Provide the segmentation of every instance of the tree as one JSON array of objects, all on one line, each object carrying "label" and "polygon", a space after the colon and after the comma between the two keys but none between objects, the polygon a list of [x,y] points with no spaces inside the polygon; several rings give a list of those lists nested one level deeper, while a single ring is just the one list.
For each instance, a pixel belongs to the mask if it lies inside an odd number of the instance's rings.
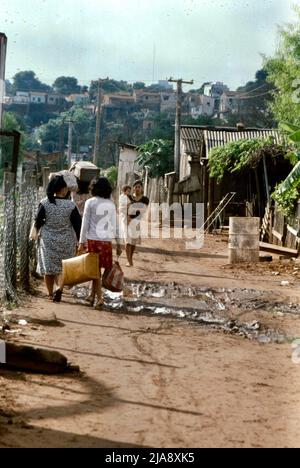
[{"label": "tree", "polygon": [[36,133],[36,140],[40,142],[43,151],[47,152],[56,151],[61,151],[66,147],[68,140],[68,123],[71,119],[73,122],[73,146],[72,150],[75,152],[78,145],[87,145],[89,146],[94,144],[95,126],[95,116],[91,114],[87,111],[79,107],[74,106],[71,110],[63,113],[56,119],[52,119],[46,124],[41,126]]},{"label": "tree", "polygon": [[280,43],[277,51],[274,57],[265,59],[265,68],[268,72],[268,81],[275,87],[275,91],[273,92],[274,100],[271,104],[271,108],[278,123],[286,122],[300,126],[300,114],[299,110],[300,96],[300,82],[299,78],[300,74],[300,9],[296,8],[297,21],[295,24],[287,25],[279,30],[279,35]]},{"label": "tree", "polygon": [[12,83],[8,80],[5,80],[5,91],[6,95],[12,95],[13,93],[13,87]]},{"label": "tree", "polygon": [[245,86],[237,88],[237,90],[240,95],[239,110],[238,114],[232,114],[233,119],[230,120],[242,122],[248,127],[268,128],[272,128],[276,126],[270,107],[273,97],[274,85],[268,81],[268,71],[265,69],[260,69],[255,76],[255,81],[249,81]]},{"label": "tree", "polygon": [[18,91],[28,91],[47,92],[51,91],[51,87],[41,82],[36,76],[35,72],[31,71],[21,71],[16,74],[13,78],[12,92],[16,93]]},{"label": "tree", "polygon": [[145,83],[143,82],[137,82],[133,84],[133,89],[136,90],[145,89],[146,87]]},{"label": "tree", "polygon": [[154,123],[153,127],[149,133],[150,140],[151,139],[174,140],[174,117],[170,117],[167,113],[161,113],[156,115],[153,119]]},{"label": "tree", "polygon": [[[107,93],[127,92],[131,92],[132,90],[132,86],[125,81],[118,81],[111,79],[106,79],[102,81],[102,90]],[[97,81],[92,81],[90,85],[89,92],[91,98],[95,98],[97,96],[98,92],[98,81],[96,80]]]},{"label": "tree", "polygon": [[113,188],[115,188],[117,184],[118,176],[118,169],[116,166],[112,166],[110,167],[104,171],[104,175],[109,181]]},{"label": "tree", "polygon": [[154,178],[161,177],[170,172],[174,170],[174,146],[172,141],[165,140],[159,139],[160,140],[153,139],[142,145],[138,149],[139,156],[137,160],[139,164],[142,168],[148,169],[149,176]]},{"label": "tree", "polygon": [[72,94],[76,94],[80,93],[81,89],[78,83],[78,80],[74,77],[73,77],[62,76],[57,78],[53,84],[53,87],[56,93],[61,94],[67,96]]}]

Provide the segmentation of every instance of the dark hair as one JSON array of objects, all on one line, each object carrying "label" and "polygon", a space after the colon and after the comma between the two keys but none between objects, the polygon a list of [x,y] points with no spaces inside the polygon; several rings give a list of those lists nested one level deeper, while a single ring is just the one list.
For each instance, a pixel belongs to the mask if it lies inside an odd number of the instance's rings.
[{"label": "dark hair", "polygon": [[133,187],[137,187],[135,186],[140,185],[143,189],[143,184],[142,180],[138,180],[134,182]]},{"label": "dark hair", "polygon": [[56,204],[55,199],[55,194],[60,192],[63,189],[67,187],[67,185],[62,175],[56,175],[49,183],[47,189],[47,196],[50,203],[55,204]]},{"label": "dark hair", "polygon": [[91,194],[95,197],[100,197],[106,199],[110,199],[112,192],[112,187],[110,183],[107,178],[103,177],[99,177],[101,178],[95,179],[93,180],[91,184]]},{"label": "dark hair", "polygon": [[90,187],[90,182],[80,181],[82,180],[77,179],[78,187],[77,193],[80,195],[87,194],[89,193]]},{"label": "dark hair", "polygon": [[124,193],[128,190],[130,189],[131,191],[131,186],[127,185],[124,185],[122,188],[122,192]]}]

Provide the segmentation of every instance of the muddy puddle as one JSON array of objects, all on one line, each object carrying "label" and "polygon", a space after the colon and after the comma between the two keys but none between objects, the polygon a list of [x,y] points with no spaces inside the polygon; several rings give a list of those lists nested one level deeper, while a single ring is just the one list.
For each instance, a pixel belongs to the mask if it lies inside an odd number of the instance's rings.
[{"label": "muddy puddle", "polygon": [[[119,294],[104,291],[105,309],[119,313],[143,314],[170,317],[195,323],[206,327],[253,340],[257,340],[261,343],[284,343],[294,339],[279,330],[267,329],[258,321],[245,322],[232,318],[233,312],[243,316],[243,312],[261,310],[275,314],[289,314],[300,315],[300,305],[283,302],[280,298],[271,293],[245,289],[234,290],[226,289],[192,288],[172,283],[164,285],[152,283],[131,282],[126,285],[125,293]],[[72,294],[79,303],[83,303],[88,291],[87,287],[75,287]]]}]

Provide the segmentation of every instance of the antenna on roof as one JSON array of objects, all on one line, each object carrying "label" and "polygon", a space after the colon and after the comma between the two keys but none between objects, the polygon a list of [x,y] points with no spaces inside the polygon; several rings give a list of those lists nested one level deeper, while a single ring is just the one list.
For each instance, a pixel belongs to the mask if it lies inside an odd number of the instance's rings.
[{"label": "antenna on roof", "polygon": [[155,74],[156,58],[156,45],[154,42],[153,47],[153,71],[152,78],[154,84],[155,81]]}]

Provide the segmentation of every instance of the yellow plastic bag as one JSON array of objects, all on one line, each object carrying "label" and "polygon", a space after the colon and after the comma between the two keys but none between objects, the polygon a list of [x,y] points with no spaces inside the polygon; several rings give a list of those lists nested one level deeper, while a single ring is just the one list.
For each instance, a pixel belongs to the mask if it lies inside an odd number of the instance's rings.
[{"label": "yellow plastic bag", "polygon": [[99,254],[95,253],[89,253],[66,260],[63,260],[63,286],[79,284],[92,280],[100,279]]}]

